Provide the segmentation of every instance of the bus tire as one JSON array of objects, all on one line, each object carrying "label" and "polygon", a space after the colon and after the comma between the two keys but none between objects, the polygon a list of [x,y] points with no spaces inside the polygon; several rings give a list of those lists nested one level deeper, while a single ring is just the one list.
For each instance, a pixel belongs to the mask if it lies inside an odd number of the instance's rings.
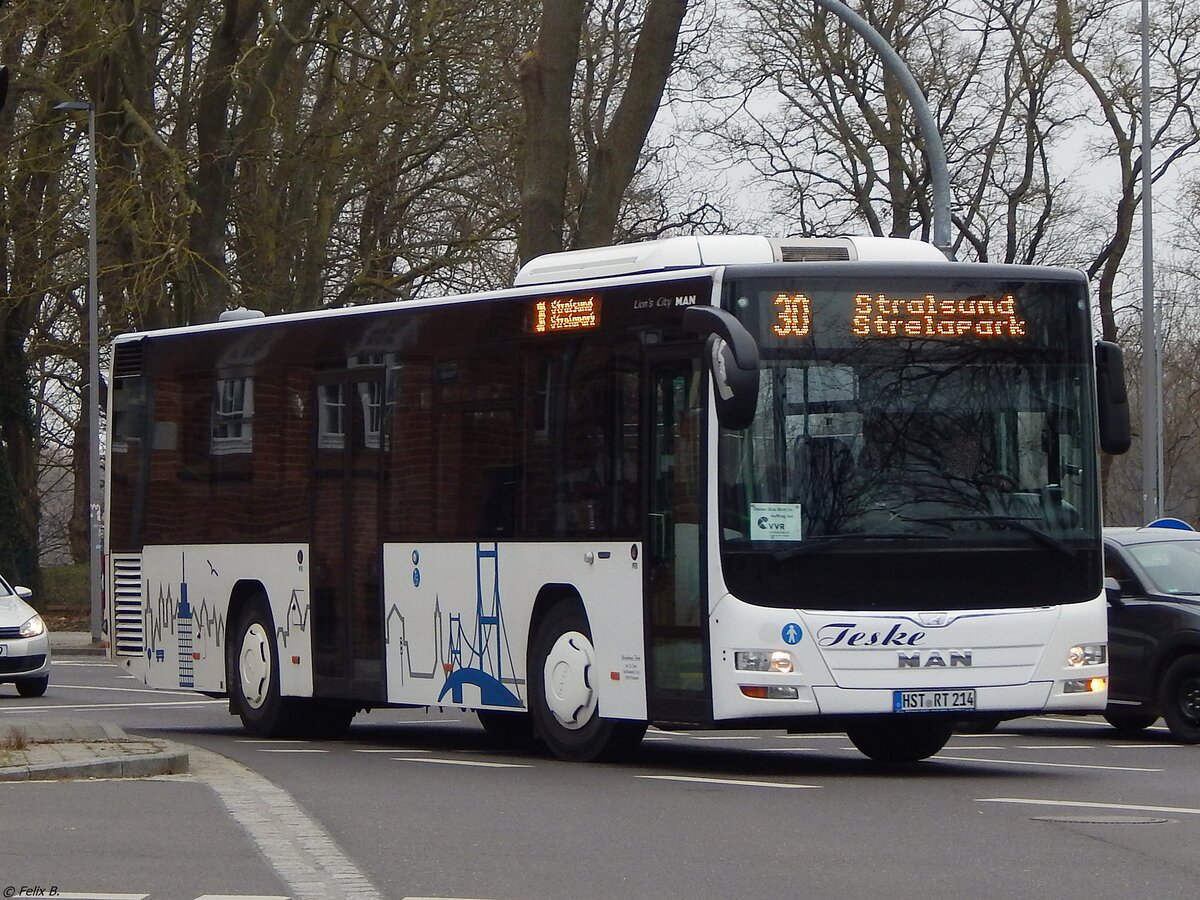
[{"label": "bus tire", "polygon": [[279,669],[273,620],[265,597],[260,594],[249,601],[243,610],[228,646],[228,679],[229,689],[244,727],[254,735],[271,738],[290,735],[295,719],[291,703],[279,693]]},{"label": "bus tire", "polygon": [[1144,730],[1156,722],[1158,718],[1158,714],[1138,711],[1106,711],[1102,716],[1114,729],[1123,734],[1133,735]]},{"label": "bus tire", "polygon": [[951,736],[954,726],[952,721],[919,719],[900,721],[874,721],[847,730],[847,734],[854,746],[867,757],[878,762],[889,763],[911,763],[925,759],[941,751]]},{"label": "bus tire", "polygon": [[1160,686],[1159,707],[1163,718],[1174,738],[1182,743],[1193,744],[1200,743],[1200,655],[1190,654],[1176,659],[1166,671]]},{"label": "bus tire", "polygon": [[524,712],[513,712],[482,709],[476,711],[479,722],[491,739],[502,746],[521,748],[534,744],[534,726],[531,714]]},{"label": "bus tire", "polygon": [[626,756],[638,748],[648,723],[604,718],[599,715],[595,655],[587,618],[574,603],[559,603],[551,609],[539,625],[531,646],[529,673],[530,709],[537,736],[556,757],[572,761],[612,760]]}]

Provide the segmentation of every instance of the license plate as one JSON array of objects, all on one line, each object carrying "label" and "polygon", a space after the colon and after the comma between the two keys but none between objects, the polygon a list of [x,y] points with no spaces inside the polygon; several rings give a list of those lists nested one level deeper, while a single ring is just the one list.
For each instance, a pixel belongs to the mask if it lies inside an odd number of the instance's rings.
[{"label": "license plate", "polygon": [[898,713],[975,710],[976,706],[976,689],[960,689],[958,690],[897,690],[893,692],[893,710]]}]

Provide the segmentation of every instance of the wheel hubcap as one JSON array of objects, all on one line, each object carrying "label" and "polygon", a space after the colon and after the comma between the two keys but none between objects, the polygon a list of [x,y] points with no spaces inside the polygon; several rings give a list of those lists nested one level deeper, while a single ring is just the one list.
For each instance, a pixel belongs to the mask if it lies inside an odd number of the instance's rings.
[{"label": "wheel hubcap", "polygon": [[561,726],[570,730],[580,729],[590,721],[596,709],[597,699],[591,681],[591,674],[594,662],[593,649],[589,639],[581,633],[572,631],[562,634],[554,644],[547,657],[544,668],[545,702],[550,711]]},{"label": "wheel hubcap", "polygon": [[239,675],[243,699],[248,706],[254,709],[259,709],[265,701],[270,687],[271,667],[270,645],[265,629],[258,623],[254,623],[244,633],[239,654]]},{"label": "wheel hubcap", "polygon": [[1192,678],[1187,680],[1181,685],[1180,698],[1180,710],[1184,716],[1194,723],[1200,722],[1200,679]]}]

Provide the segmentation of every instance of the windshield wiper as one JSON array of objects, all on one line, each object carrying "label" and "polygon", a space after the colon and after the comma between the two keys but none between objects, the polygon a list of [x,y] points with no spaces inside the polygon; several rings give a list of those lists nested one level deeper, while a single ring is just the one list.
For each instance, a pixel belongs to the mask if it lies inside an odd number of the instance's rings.
[{"label": "windshield wiper", "polygon": [[771,555],[778,561],[784,561],[810,552],[827,550],[857,540],[873,541],[892,540],[932,540],[945,541],[948,536],[943,534],[928,532],[846,532],[830,535],[821,535],[808,538],[798,546],[777,551]]},{"label": "windshield wiper", "polygon": [[978,522],[1019,531],[1033,538],[1044,545],[1072,559],[1076,557],[1076,550],[1057,538],[1031,525],[1019,520],[997,515],[911,517],[901,515],[902,520],[924,523],[945,524],[960,522]]}]

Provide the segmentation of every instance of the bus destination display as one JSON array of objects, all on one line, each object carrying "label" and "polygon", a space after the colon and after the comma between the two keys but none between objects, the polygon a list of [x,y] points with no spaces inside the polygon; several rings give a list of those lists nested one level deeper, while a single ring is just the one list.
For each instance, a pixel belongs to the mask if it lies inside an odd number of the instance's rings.
[{"label": "bus destination display", "polygon": [[[1026,321],[1020,314],[1015,296],[1010,293],[997,297],[976,296],[963,298],[940,298],[932,293],[914,298],[896,298],[883,294],[857,293],[853,299],[853,310],[850,321],[850,333],[856,337],[871,338],[976,338],[988,340],[1020,339],[1026,336]],[[771,328],[775,336],[782,339],[803,338],[809,334],[812,324],[812,302],[805,293],[778,292],[773,299],[776,318]]]},{"label": "bus destination display", "polygon": [[601,299],[595,295],[580,297],[559,297],[535,301],[532,329],[535,334],[543,334],[593,329],[600,326]]}]

